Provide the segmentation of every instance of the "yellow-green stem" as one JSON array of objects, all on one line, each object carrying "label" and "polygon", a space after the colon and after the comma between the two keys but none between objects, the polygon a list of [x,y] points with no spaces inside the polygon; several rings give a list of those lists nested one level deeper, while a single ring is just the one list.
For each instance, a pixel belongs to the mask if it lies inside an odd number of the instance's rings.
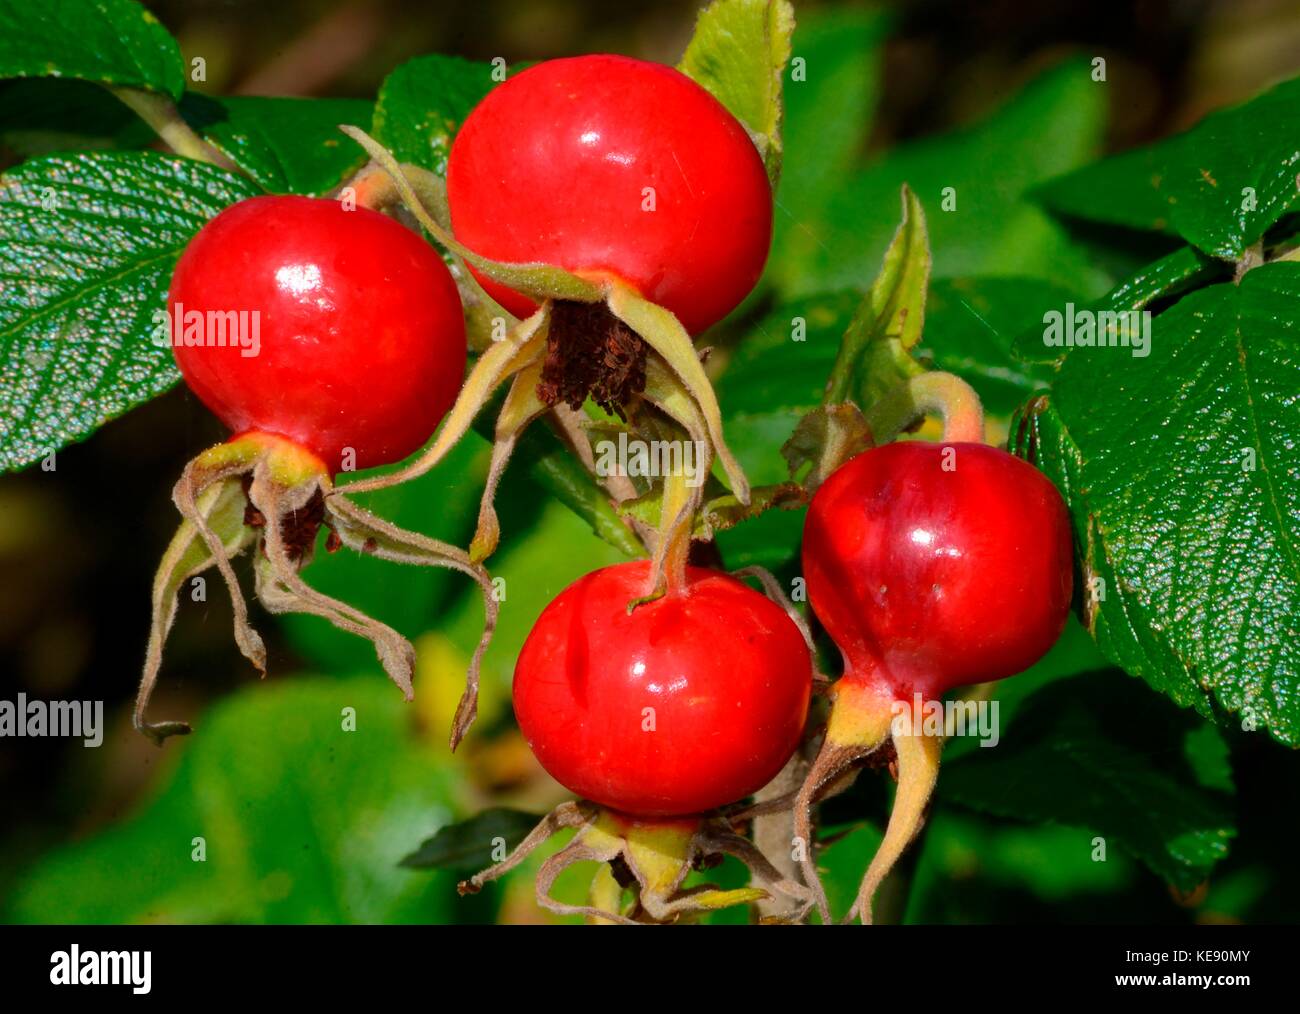
[{"label": "yellow-green stem", "polygon": [[109,89],[116,97],[143,119],[148,126],[175,152],[183,156],[219,166],[228,170],[240,172],[238,166],[197,134],[184,120],[175,104],[169,96],[143,90],[125,87],[114,87]]},{"label": "yellow-green stem", "polygon": [[969,442],[982,443],[984,439],[983,409],[977,394],[971,386],[953,374],[941,372],[927,372],[913,377],[900,384],[867,411],[866,419],[878,443],[886,443],[927,414],[936,413],[942,417],[944,425],[943,440],[947,442]]}]

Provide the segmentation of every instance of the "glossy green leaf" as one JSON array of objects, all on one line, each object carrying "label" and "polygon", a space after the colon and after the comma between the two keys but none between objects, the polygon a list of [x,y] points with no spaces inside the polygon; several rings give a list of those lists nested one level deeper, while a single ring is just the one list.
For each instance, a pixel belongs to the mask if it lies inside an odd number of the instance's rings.
[{"label": "glossy green leaf", "polygon": [[[4,915],[13,922],[97,923],[168,922],[352,923],[441,921],[455,917],[451,874],[418,875],[397,866],[406,851],[435,824],[452,818],[452,777],[413,732],[412,713],[381,677],[371,676],[343,680],[302,678],[248,688],[214,706],[193,737],[168,743],[164,760],[175,763],[158,792],[133,816],[91,837],[56,850],[25,871]],[[344,727],[347,715],[355,715],[355,732]]]},{"label": "glossy green leaf", "polygon": [[1189,755],[1190,749],[1222,755],[1223,744],[1206,725],[1112,670],[1077,676],[1054,683],[1030,697],[1000,729],[996,746],[972,750],[944,765],[939,782],[939,798],[1005,817],[1079,827],[1077,849],[1090,855],[1100,837],[1108,848],[1123,848],[1164,879],[1187,892],[1200,883],[1226,854],[1236,830],[1232,804],[1220,775],[1204,781],[1200,762]]},{"label": "glossy green leaf", "polygon": [[371,102],[349,99],[232,97],[216,99],[190,94],[181,103],[181,112],[187,121],[266,190],[273,193],[320,194],[333,188],[365,162],[365,154],[337,129],[340,124],[369,123],[373,108]]},{"label": "glossy green leaf", "polygon": [[497,83],[495,65],[450,56],[426,55],[411,60],[392,71],[382,84],[373,119],[373,136],[401,162],[410,162],[444,175],[452,140],[467,115]]},{"label": "glossy green leaf", "polygon": [[779,177],[782,159],[782,87],[784,72],[791,53],[791,37],[794,30],[794,11],[788,0],[715,0],[699,14],[694,34],[678,68],[713,94],[749,131],[758,146],[773,183]]},{"label": "glossy green leaf", "polygon": [[909,185],[925,209],[934,257],[934,277],[1015,276],[1041,278],[1097,297],[1111,285],[1110,277],[1092,265],[1064,228],[1025,195],[1032,186],[1086,162],[1101,142],[1106,96],[1090,78],[1087,63],[1069,62],[1037,79],[983,122],[953,134],[902,145],[843,181],[821,217],[802,223],[809,235],[806,253],[780,282],[783,297],[864,286],[875,274],[898,221],[897,195],[903,183]]},{"label": "glossy green leaf", "polygon": [[1236,260],[1288,211],[1298,206],[1297,173],[1300,169],[1300,79],[1292,79],[1239,106],[1213,113],[1187,132],[1150,147],[1117,156],[1068,175],[1043,187],[1038,195],[1050,208],[1073,216],[1120,225],[1173,232],[1211,256]]},{"label": "glossy green leaf", "polygon": [[62,77],[144,89],[179,98],[185,86],[184,66],[179,44],[147,9],[133,0],[0,0],[0,77]]},{"label": "glossy green leaf", "polygon": [[0,177],[0,373],[5,377],[4,411],[0,416],[0,470],[16,469],[86,436],[108,420],[170,387],[179,378],[169,346],[154,344],[154,313],[162,309],[174,262],[192,235],[222,207],[257,192],[250,182],[213,166],[147,152],[104,153],[35,159]]},{"label": "glossy green leaf", "polygon": [[1135,357],[1123,348],[1076,348],[1066,356],[1047,398],[1031,402],[1016,433],[1016,447],[1053,478],[1070,505],[1084,568],[1088,623],[1106,657],[1180,703],[1206,715],[1230,713],[1246,728],[1264,728],[1285,744],[1300,745],[1300,549],[1300,418],[1295,411],[1300,371],[1300,264],[1274,263],[1248,272],[1240,284],[1217,284],[1192,293],[1155,318],[1148,357]]}]

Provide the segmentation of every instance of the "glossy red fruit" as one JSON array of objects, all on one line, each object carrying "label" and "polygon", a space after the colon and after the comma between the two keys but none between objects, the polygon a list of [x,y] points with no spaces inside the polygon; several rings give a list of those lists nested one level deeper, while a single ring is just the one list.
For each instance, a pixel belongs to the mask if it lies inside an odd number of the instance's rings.
[{"label": "glossy red fruit", "polygon": [[1072,588],[1071,526],[1063,500],[1050,481],[1026,462],[993,447],[971,443],[943,444],[903,441],[866,451],[842,466],[816,491],[803,532],[803,565],[811,607],[846,658],[846,676],[885,686],[899,700],[918,692],[931,700],[950,688],[1005,677],[1027,669],[1053,645],[1067,620]]},{"label": "glossy red fruit", "polygon": [[637,817],[696,814],[742,799],[768,782],[790,758],[803,732],[811,689],[811,660],[800,630],[778,605],[733,578],[715,571],[689,567],[685,589],[627,611],[628,602],[644,593],[650,564],[640,560],[595,571],[572,584],[543,611],[518,657],[513,689],[515,714],[528,743],[546,771],[578,796]]},{"label": "glossy red fruit", "polygon": [[[333,473],[344,467],[346,448],[354,450],[356,469],[397,461],[423,446],[453,402],[464,376],[466,353],[463,314],[456,286],[440,257],[428,243],[392,219],[364,208],[347,210],[337,201],[293,196],[261,196],[240,202],[218,213],[190,242],[176,266],[168,298],[175,333],[201,312],[204,328],[173,339],[175,357],[189,387],[236,434],[261,431],[288,438],[316,454]],[[217,346],[219,332],[208,323],[208,315],[248,311],[245,345]],[[252,341],[252,311],[259,312],[257,342]]]},{"label": "glossy red fruit", "polygon": [[[772,197],[763,163],[744,127],[708,92],[674,68],[620,56],[594,55],[541,62],[496,87],[469,115],[455,138],[448,162],[448,198],[455,237],[482,256],[511,263],[544,262],[593,278],[612,275],[632,285],[642,296],[670,309],[693,335],[724,317],[750,292],[762,272],[772,235]],[[536,307],[530,299],[480,276],[485,288],[505,307],[522,318]]]}]

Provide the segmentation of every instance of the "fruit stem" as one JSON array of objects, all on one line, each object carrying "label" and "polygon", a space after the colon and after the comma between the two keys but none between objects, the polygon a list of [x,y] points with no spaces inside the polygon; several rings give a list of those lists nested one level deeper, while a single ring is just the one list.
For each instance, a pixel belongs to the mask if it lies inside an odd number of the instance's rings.
[{"label": "fruit stem", "polygon": [[919,419],[930,413],[938,413],[943,419],[943,441],[984,443],[983,409],[977,394],[971,386],[953,374],[934,371],[917,375],[898,385],[866,413],[866,419],[879,444],[893,439]]},{"label": "fruit stem", "polygon": [[177,154],[236,172],[243,172],[237,165],[198,135],[185,121],[171,97],[139,89],[124,87],[113,87],[108,90],[134,112]]}]

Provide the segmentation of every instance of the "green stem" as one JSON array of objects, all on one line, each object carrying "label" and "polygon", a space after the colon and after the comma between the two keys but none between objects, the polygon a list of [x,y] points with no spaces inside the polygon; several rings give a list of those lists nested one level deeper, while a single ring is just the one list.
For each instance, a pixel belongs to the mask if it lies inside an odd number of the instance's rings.
[{"label": "green stem", "polygon": [[123,87],[111,87],[110,91],[121,101],[143,119],[173,151],[185,157],[216,165],[231,171],[240,171],[235,164],[200,137],[184,120],[174,102],[168,96],[138,89]]},{"label": "green stem", "polygon": [[941,372],[927,372],[908,379],[875,404],[865,416],[878,445],[891,440],[919,419],[932,412],[941,415],[944,421],[943,440],[950,442],[983,442],[984,434],[982,405],[976,392],[964,381],[952,374]]}]

